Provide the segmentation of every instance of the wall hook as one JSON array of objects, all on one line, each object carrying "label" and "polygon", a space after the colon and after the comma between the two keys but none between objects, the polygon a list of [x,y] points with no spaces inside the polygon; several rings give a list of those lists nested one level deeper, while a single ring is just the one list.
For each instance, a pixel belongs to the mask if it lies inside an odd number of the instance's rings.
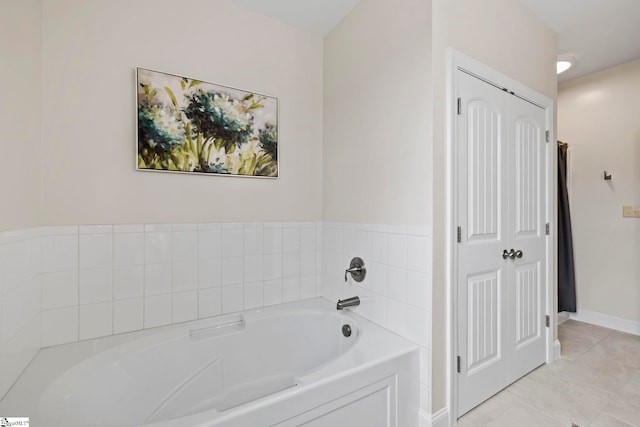
[{"label": "wall hook", "polygon": [[612,179],[612,175],[607,173],[606,169],[604,172],[604,180],[610,180]]}]

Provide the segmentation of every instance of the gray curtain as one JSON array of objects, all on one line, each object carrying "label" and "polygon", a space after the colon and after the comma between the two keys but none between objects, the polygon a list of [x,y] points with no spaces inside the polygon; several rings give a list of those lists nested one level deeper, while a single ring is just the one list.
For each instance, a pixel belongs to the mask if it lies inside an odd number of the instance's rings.
[{"label": "gray curtain", "polygon": [[558,311],[576,312],[576,299],[575,280],[573,247],[570,212],[567,187],[566,183],[567,173],[567,152],[568,144],[558,141]]}]

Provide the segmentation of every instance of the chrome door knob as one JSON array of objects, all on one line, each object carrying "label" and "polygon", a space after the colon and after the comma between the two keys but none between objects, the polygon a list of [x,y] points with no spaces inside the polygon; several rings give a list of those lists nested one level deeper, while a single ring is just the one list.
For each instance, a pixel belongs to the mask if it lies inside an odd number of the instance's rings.
[{"label": "chrome door knob", "polygon": [[516,257],[516,253],[514,249],[512,249],[509,251],[508,252],[505,248],[503,251],[502,257],[506,260],[508,258],[513,259]]},{"label": "chrome door knob", "polygon": [[515,253],[515,257],[519,259],[520,258],[522,258],[523,254],[524,253],[520,250],[517,250]]}]

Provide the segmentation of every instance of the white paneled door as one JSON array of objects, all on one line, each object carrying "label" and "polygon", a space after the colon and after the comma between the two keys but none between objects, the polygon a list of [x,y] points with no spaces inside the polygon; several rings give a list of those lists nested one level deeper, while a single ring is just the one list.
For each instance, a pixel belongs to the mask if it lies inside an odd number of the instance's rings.
[{"label": "white paneled door", "polygon": [[457,119],[457,199],[458,243],[457,247],[458,357],[458,416],[462,415],[522,376],[545,362],[545,288],[546,249],[545,140],[546,118],[544,109],[459,70],[457,76],[459,102]]}]

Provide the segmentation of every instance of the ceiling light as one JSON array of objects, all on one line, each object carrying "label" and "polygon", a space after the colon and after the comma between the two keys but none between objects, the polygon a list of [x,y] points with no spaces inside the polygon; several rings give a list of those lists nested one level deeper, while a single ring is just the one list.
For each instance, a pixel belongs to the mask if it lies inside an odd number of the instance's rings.
[{"label": "ceiling light", "polygon": [[565,54],[557,56],[557,74],[560,74],[566,71],[575,65],[577,59],[576,55],[572,54]]}]

